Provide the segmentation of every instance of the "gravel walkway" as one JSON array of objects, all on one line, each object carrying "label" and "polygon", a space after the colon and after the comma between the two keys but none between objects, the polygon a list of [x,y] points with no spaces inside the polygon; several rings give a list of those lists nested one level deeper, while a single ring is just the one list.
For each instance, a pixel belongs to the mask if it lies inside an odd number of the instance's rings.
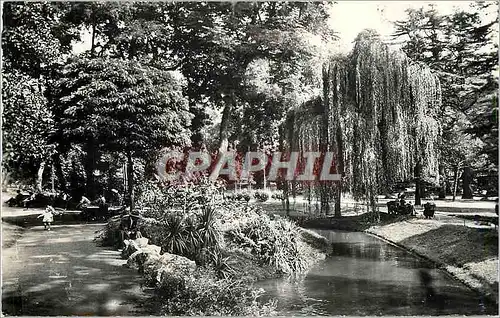
[{"label": "gravel walkway", "polygon": [[95,231],[103,226],[98,224],[91,225],[67,225],[53,226],[50,232],[38,226],[27,229],[22,237],[10,247],[2,250],[2,310],[4,315],[73,315],[77,316],[114,315],[128,316],[137,315],[145,315],[144,310],[135,306],[148,299],[148,295],[141,291],[140,278],[136,271],[123,267],[126,261],[121,259],[119,252],[97,246],[93,240]]}]

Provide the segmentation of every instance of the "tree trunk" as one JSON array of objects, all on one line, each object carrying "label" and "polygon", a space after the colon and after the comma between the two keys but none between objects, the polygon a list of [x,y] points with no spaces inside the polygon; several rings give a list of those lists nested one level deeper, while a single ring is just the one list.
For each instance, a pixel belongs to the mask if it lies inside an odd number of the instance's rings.
[{"label": "tree trunk", "polygon": [[446,175],[445,170],[443,165],[442,164],[439,168],[440,172],[440,186],[438,196],[439,199],[445,199],[446,195]]},{"label": "tree trunk", "polygon": [[62,191],[66,193],[67,191],[66,179],[63,172],[61,163],[61,159],[59,154],[54,154],[52,157],[56,176],[59,181],[60,187]]},{"label": "tree trunk", "polygon": [[451,194],[452,190],[452,186],[449,181],[448,178],[445,178],[445,195],[447,195]]},{"label": "tree trunk", "polygon": [[290,217],[290,206],[288,185],[288,181],[284,181],[284,191],[285,201],[285,205],[286,213],[287,217]]},{"label": "tree trunk", "polygon": [[4,169],[2,173],[2,187],[3,191],[6,191],[7,189],[7,187],[10,183],[10,176],[11,174]]},{"label": "tree trunk", "polygon": [[474,173],[471,167],[467,166],[468,167],[465,167],[463,172],[462,175],[462,189],[463,187],[462,199],[473,199],[473,195],[472,190],[470,185],[473,180],[473,175]]},{"label": "tree trunk", "polygon": [[[329,98],[330,94],[330,85],[326,84],[328,85],[323,85],[323,111],[321,115],[322,117],[322,124],[320,136],[321,139],[320,144],[320,150],[326,157],[326,154],[329,150],[329,129],[330,123],[329,119],[330,115],[330,102]],[[328,181],[320,181],[321,186],[320,197],[320,207],[322,214],[327,215],[329,214],[329,197],[330,193],[329,188]],[[330,78],[330,72],[323,68],[323,78]]]},{"label": "tree trunk", "polygon": [[[290,216],[289,194],[289,188],[288,181],[284,178],[278,174],[278,180],[280,180],[280,184],[283,191],[284,199],[286,214],[288,216]],[[285,134],[287,134],[287,129],[288,127],[285,122],[279,129],[279,149],[282,154],[284,151],[284,144]]]},{"label": "tree trunk", "polygon": [[94,178],[94,174],[96,158],[95,159],[96,151],[92,140],[87,143],[87,156],[85,164],[86,182],[86,192],[87,196],[90,200],[94,200],[96,196],[95,182]]},{"label": "tree trunk", "polygon": [[421,204],[422,189],[421,188],[421,164],[422,163],[418,162],[415,167],[415,205],[418,206],[416,205],[420,206]]},{"label": "tree trunk", "polygon": [[55,177],[54,166],[52,163],[51,168],[51,188],[52,192],[55,192]]},{"label": "tree trunk", "polygon": [[43,174],[45,169],[46,161],[44,161],[46,160],[42,161],[39,167],[37,175],[36,188],[38,192],[42,192],[43,188]]},{"label": "tree trunk", "polygon": [[453,192],[453,196],[452,201],[455,201],[457,188],[458,183],[458,179],[459,165],[456,165],[454,168],[454,177]]},{"label": "tree trunk", "polygon": [[94,23],[92,26],[91,44],[91,52],[90,50],[91,57],[95,57],[95,50],[96,46],[95,42],[96,36],[96,27]]},{"label": "tree trunk", "polygon": [[[340,124],[339,124],[337,128],[336,136],[337,142],[337,162],[338,162],[337,166],[336,173],[341,175],[344,173],[343,150],[342,136],[342,132]],[[341,206],[342,184],[342,176],[341,178],[338,182],[336,189],[336,199],[334,216],[337,217],[341,217]]]},{"label": "tree trunk", "polygon": [[224,108],[220,126],[219,137],[219,153],[227,151],[228,146],[229,128],[229,121],[232,109],[233,109],[234,97],[234,92],[231,92],[231,96],[226,98],[225,101],[225,106]]},{"label": "tree trunk", "polygon": [[325,182],[324,181],[322,185],[321,196],[320,204],[321,208],[321,213],[326,216],[330,214],[329,195],[330,193],[328,184]]},{"label": "tree trunk", "polygon": [[130,150],[128,150],[127,153],[127,165],[128,185],[128,191],[130,208],[130,212],[132,212],[134,208],[134,168],[132,155]]},{"label": "tree trunk", "polygon": [[264,167],[263,172],[263,190],[266,191],[267,189],[266,174],[266,167]]}]

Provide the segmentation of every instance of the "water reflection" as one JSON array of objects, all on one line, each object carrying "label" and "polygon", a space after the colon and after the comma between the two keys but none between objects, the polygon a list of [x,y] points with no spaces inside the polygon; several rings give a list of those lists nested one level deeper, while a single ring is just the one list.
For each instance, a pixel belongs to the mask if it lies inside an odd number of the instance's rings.
[{"label": "water reflection", "polygon": [[258,283],[268,292],[266,298],[277,298],[279,310],[286,315],[411,315],[420,314],[429,315],[444,314],[490,314],[497,313],[497,308],[493,306],[485,306],[482,300],[477,294],[451,278],[444,272],[435,268],[430,264],[400,249],[374,237],[361,233],[318,231],[332,242],[334,254],[313,268],[306,276],[293,279],[279,279]]}]

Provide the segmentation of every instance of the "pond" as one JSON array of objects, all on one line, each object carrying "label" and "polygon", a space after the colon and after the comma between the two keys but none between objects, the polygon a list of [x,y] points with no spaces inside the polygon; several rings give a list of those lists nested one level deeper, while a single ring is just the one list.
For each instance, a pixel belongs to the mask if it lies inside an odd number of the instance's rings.
[{"label": "pond", "polygon": [[[279,315],[452,315],[498,314],[498,309],[495,305],[483,300],[481,296],[450,276],[445,271],[435,268],[432,264],[382,240],[361,232],[349,232],[317,230],[318,233],[329,239],[335,252],[325,260],[320,262],[303,277],[278,279],[261,282],[257,285],[267,291],[263,299],[277,298]],[[429,273],[433,280],[426,286],[421,279],[425,273]]]}]

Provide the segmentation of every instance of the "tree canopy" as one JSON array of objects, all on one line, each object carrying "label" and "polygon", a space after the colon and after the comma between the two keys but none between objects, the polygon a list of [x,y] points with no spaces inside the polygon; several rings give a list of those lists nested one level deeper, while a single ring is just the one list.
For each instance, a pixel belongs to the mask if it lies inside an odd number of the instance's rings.
[{"label": "tree canopy", "polygon": [[448,170],[458,170],[469,165],[486,175],[497,174],[498,156],[498,128],[496,123],[497,101],[495,92],[498,88],[498,78],[494,75],[498,59],[498,45],[494,37],[498,35],[498,15],[491,10],[492,2],[476,2],[471,4],[469,10],[458,10],[446,15],[441,14],[433,7],[407,10],[407,17],[403,20],[395,22],[396,31],[394,37],[407,39],[402,48],[412,58],[426,63],[436,72],[442,84],[443,104],[439,117],[443,130],[443,138],[439,146],[441,154],[440,164],[444,173]]},{"label": "tree canopy", "polygon": [[[440,131],[437,112],[441,105],[441,93],[439,81],[426,65],[410,60],[403,52],[390,50],[388,46],[382,43],[375,31],[366,30],[358,35],[353,51],[347,56],[333,57],[324,67],[322,106],[311,109],[309,105],[299,113],[293,113],[288,126],[288,142],[292,149],[303,151],[332,151],[337,154],[335,163],[336,171],[343,175],[343,180],[332,187],[337,189],[336,201],[340,202],[340,190],[351,193],[357,198],[366,198],[370,200],[374,210],[374,198],[377,194],[389,190],[390,186],[398,182],[423,178],[436,179],[439,173],[437,164],[438,154],[436,146]],[[304,115],[308,112],[313,113],[316,108],[316,115]],[[335,211],[340,213],[340,204]]]}]

